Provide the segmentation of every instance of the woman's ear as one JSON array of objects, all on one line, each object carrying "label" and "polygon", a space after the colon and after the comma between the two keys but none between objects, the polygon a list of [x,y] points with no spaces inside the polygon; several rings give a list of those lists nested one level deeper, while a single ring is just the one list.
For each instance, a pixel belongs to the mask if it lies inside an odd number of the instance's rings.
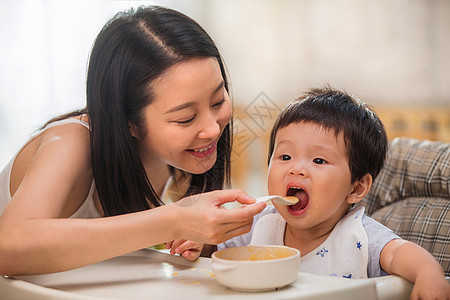
[{"label": "woman's ear", "polygon": [[368,172],[361,180],[354,183],[353,188],[353,189],[346,199],[347,203],[352,204],[356,203],[363,199],[367,194],[369,191],[372,184],[372,177]]},{"label": "woman's ear", "polygon": [[133,123],[129,121],[128,120],[128,125],[130,132],[130,133],[134,138],[139,139],[140,139],[140,136],[139,131],[136,125]]}]

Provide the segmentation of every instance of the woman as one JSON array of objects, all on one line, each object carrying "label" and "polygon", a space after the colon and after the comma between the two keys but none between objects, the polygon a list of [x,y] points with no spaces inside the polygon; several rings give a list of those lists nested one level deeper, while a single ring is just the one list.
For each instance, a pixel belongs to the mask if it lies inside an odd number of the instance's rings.
[{"label": "woman", "polygon": [[181,13],[161,7],[150,7],[120,13],[106,24],[96,39],[90,58],[87,80],[87,106],[82,110],[59,117],[48,122],[15,156],[0,175],[0,275],[45,273],[66,270],[90,264],[142,248],[166,242],[180,248],[185,258],[196,259],[202,247],[189,248],[189,241],[216,244],[250,230],[253,216],[264,208],[265,204],[257,204],[234,210],[219,209],[223,203],[237,201],[243,204],[253,203],[253,199],[240,190],[218,191],[229,178],[231,134],[230,124],[231,108],[226,77],[222,60],[216,47],[205,31],[194,21]]}]

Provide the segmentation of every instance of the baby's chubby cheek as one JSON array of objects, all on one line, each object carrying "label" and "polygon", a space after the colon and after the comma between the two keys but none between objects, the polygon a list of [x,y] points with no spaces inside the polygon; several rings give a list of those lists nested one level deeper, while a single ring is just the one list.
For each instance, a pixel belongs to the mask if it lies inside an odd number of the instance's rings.
[{"label": "baby's chubby cheek", "polygon": [[284,196],[286,192],[283,187],[282,184],[283,180],[277,177],[279,177],[276,173],[274,168],[272,168],[272,164],[269,164],[267,182],[267,186],[268,194],[271,195],[277,195]]}]

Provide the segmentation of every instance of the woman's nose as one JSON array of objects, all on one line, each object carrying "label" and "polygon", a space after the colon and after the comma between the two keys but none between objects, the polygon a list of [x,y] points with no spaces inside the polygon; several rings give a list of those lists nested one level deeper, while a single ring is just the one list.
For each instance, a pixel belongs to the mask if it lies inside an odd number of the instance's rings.
[{"label": "woman's nose", "polygon": [[220,126],[217,119],[216,118],[213,114],[209,114],[202,120],[200,130],[198,134],[198,137],[202,139],[206,139],[210,138],[214,139],[218,137],[220,134]]}]

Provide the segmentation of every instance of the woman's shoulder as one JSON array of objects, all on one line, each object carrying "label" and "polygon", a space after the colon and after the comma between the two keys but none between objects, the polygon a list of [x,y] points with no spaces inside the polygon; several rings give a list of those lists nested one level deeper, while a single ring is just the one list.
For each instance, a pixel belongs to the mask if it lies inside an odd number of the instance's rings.
[{"label": "woman's shoulder", "polygon": [[82,137],[89,136],[89,121],[85,115],[81,115],[79,116],[73,117],[55,121],[47,124],[38,134],[42,138],[46,138],[51,137],[55,135],[60,135],[64,136],[68,138],[78,138]]},{"label": "woman's shoulder", "polygon": [[13,162],[10,174],[10,196],[15,198],[20,205],[16,205],[16,210],[25,211],[29,209],[27,205],[31,194],[35,203],[40,203],[40,212],[29,212],[48,217],[64,217],[69,216],[78,209],[89,193],[93,178],[90,149],[90,136],[88,127],[78,121],[64,120],[52,122],[34,136],[19,152]]},{"label": "woman's shoulder", "polygon": [[88,147],[89,148],[90,141],[89,124],[82,116],[75,117],[56,121],[46,125],[41,131],[36,138],[36,143],[39,147],[46,146],[50,143],[51,144],[59,144],[59,145],[68,143],[73,146],[77,149]]},{"label": "woman's shoulder", "polygon": [[90,137],[89,126],[87,122],[83,121],[79,116],[75,118],[70,118],[50,123],[47,127],[43,129],[37,142],[38,146],[37,150],[41,151],[45,148],[45,152],[58,154],[62,156],[69,156],[75,159],[79,156],[90,159]]},{"label": "woman's shoulder", "polygon": [[70,168],[75,173],[85,172],[91,170],[90,159],[90,144],[89,129],[84,125],[76,121],[66,121],[62,122],[58,121],[58,124],[52,123],[36,135],[27,143],[22,148],[18,153],[14,161],[11,171],[11,189],[13,193],[18,187],[27,173],[32,169],[47,175],[58,168]]},{"label": "woman's shoulder", "polygon": [[38,132],[22,147],[17,156],[18,159],[22,155],[28,156],[30,155],[34,156],[40,149],[44,148],[48,149],[62,147],[66,148],[71,146],[73,151],[77,149],[89,150],[90,139],[89,124],[81,115],[77,117],[60,120],[48,124]]},{"label": "woman's shoulder", "polygon": [[87,123],[82,122],[78,119],[69,118],[64,120],[58,121],[50,124],[45,128],[42,131],[35,140],[30,142],[30,144],[35,143],[34,148],[38,151],[44,149],[48,150],[51,152],[58,151],[59,148],[73,154],[79,153],[80,154],[90,155],[90,135]]}]

